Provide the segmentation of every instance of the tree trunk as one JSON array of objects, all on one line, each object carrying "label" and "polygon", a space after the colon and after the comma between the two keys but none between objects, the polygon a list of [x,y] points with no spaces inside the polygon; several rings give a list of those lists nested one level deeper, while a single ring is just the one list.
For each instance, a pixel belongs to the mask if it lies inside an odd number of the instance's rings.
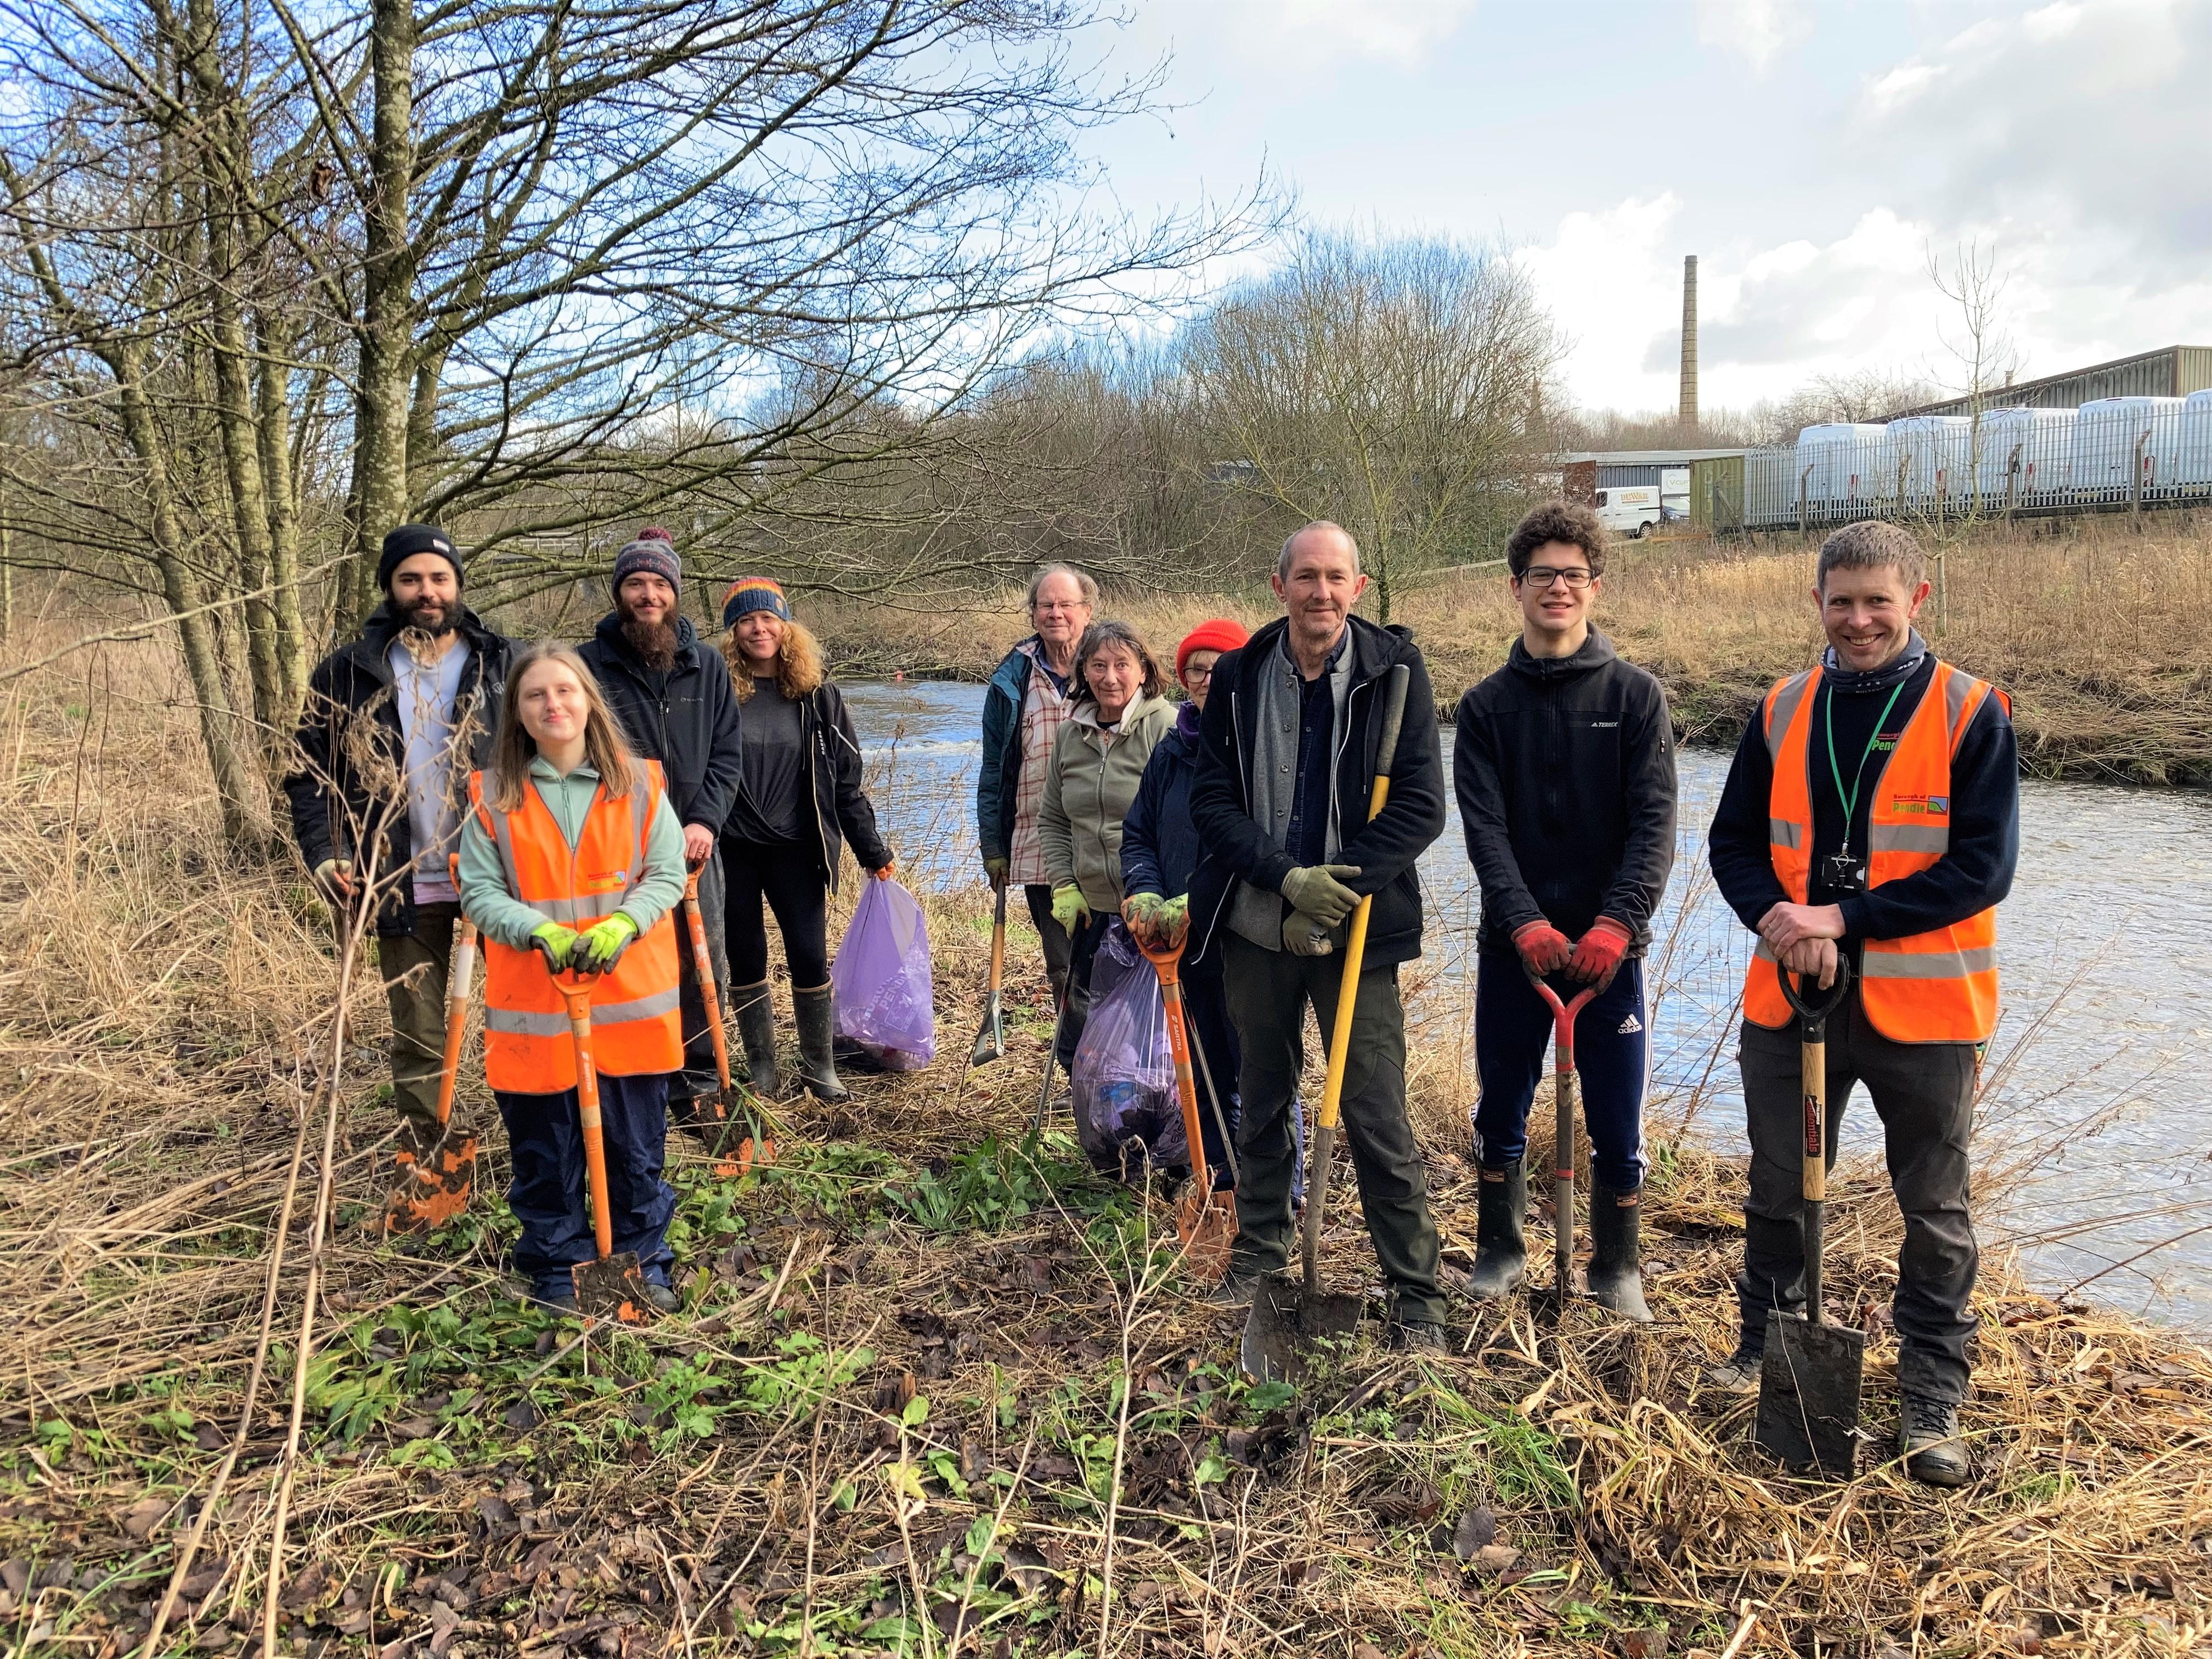
[{"label": "tree trunk", "polygon": [[374,605],[374,568],[384,534],[405,519],[408,505],[408,429],[414,362],[415,258],[408,231],[414,167],[412,71],[417,33],[410,0],[373,0],[370,61],[373,85],[373,132],[368,161],[371,194],[366,207],[356,442],[350,500],[353,511],[353,568],[338,620],[341,632],[349,629]]},{"label": "tree trunk", "polygon": [[297,340],[264,313],[257,319],[256,337],[259,352],[255,419],[258,457],[270,552],[271,578],[277,586],[272,599],[284,729],[295,723],[304,700],[311,653],[299,588],[301,572],[298,517],[291,455],[291,409],[289,397],[289,364]]}]

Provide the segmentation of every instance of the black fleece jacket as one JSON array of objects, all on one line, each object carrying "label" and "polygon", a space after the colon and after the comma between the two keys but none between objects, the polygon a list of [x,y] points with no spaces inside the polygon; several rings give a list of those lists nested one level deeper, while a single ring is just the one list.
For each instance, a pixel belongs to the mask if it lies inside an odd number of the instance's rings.
[{"label": "black fleece jacket", "polygon": [[[1340,852],[1336,861],[1360,868],[1345,884],[1373,897],[1366,950],[1370,964],[1396,964],[1420,955],[1424,911],[1416,863],[1446,823],[1443,769],[1433,692],[1424,659],[1404,627],[1382,628],[1354,616],[1349,619],[1353,654],[1343,744],[1337,757],[1334,794]],[[1276,893],[1295,862],[1249,815],[1249,760],[1255,751],[1259,675],[1277,652],[1288,624],[1280,618],[1261,629],[1243,647],[1218,659],[1203,714],[1190,811],[1203,850],[1190,886],[1194,961],[1211,948],[1212,938],[1224,928],[1237,880]],[[1366,813],[1380,738],[1385,676],[1401,661],[1411,670],[1408,693],[1386,808],[1370,823]]]},{"label": "black fleece jacket", "polygon": [[637,754],[662,763],[672,805],[682,822],[720,833],[729,814],[742,769],[738,707],[727,665],[720,651],[699,638],[690,617],[677,619],[678,646],[672,665],[665,674],[650,670],[623,634],[619,613],[611,613],[599,623],[593,637],[579,647]]},{"label": "black fleece jacket", "polygon": [[1576,939],[1602,915],[1626,925],[1634,935],[1630,954],[1641,956],[1650,940],[1650,920],[1662,897],[1674,854],[1676,786],[1674,738],[1663,691],[1652,675],[1620,659],[1606,637],[1593,629],[1577,653],[1562,659],[1536,659],[1516,640],[1505,665],[1465,693],[1455,714],[1455,785],[1468,852],[1482,891],[1481,949],[1510,952],[1513,931],[1540,918]]},{"label": "black fleece jacket", "polygon": [[[1847,941],[1899,939],[1957,923],[2002,901],[2009,891],[2018,854],[2019,762],[2014,727],[1999,698],[1984,698],[1957,744],[1951,767],[1952,804],[1948,850],[1929,868],[1858,895],[1838,893],[1822,878],[1826,861],[1843,847],[1844,811],[1831,772],[1826,732],[1832,690],[1825,673],[1814,692],[1808,750],[1814,819],[1808,904],[1840,904]],[[1772,868],[1769,826],[1772,765],[1765,738],[1762,709],[1754,710],[1739,744],[1709,837],[1709,858],[1720,893],[1746,926],[1753,929],[1771,905],[1789,897]],[[1833,696],[1832,724],[1838,759],[1847,788],[1863,755],[1869,756],[1852,818],[1851,846],[1863,857],[1868,846],[1870,810],[1888,750],[1865,747],[1877,727],[1893,744],[1933,679],[1936,659],[1931,651],[1905,682],[1887,720],[1879,720],[1889,687]]]},{"label": "black fleece jacket", "polygon": [[[412,860],[411,833],[404,795],[386,791],[404,773],[404,741],[388,657],[401,625],[386,602],[367,617],[360,639],[328,654],[313,670],[295,738],[295,763],[284,781],[296,841],[310,872],[331,858],[362,860],[362,848],[381,836],[383,850],[376,863],[386,895],[374,922],[379,935],[406,935],[415,926],[411,881],[386,879]],[[457,626],[471,649],[453,716],[455,732],[469,726],[469,762],[451,769],[457,806],[465,805],[468,773],[488,764],[491,735],[511,657],[511,643],[464,606]]]}]

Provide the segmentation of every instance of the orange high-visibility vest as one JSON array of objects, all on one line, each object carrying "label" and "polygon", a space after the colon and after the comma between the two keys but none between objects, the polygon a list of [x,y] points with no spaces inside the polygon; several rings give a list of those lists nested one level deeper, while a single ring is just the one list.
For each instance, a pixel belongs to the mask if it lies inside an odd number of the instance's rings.
[{"label": "orange high-visibility vest", "polygon": [[[580,931],[613,915],[641,878],[649,830],[665,786],[658,762],[640,761],[635,787],[619,796],[599,785],[573,852],[534,785],[526,785],[520,806],[509,813],[495,811],[485,798],[483,772],[471,774],[471,805],[497,848],[510,894],[550,920]],[[483,940],[485,964],[485,1063],[487,1079],[495,1090],[528,1094],[557,1094],[576,1086],[570,1022],[542,955],[534,949],[516,950],[487,936]],[[592,1000],[592,1050],[597,1071],[611,1077],[675,1073],[682,1065],[678,954],[673,923],[665,914],[653,927],[632,940],[612,971],[598,978]]]},{"label": "orange high-visibility vest", "polygon": [[[1998,1005],[1996,914],[1993,907],[1951,926],[1902,939],[1863,940],[1859,989],[1866,1015],[1879,1032],[1896,1042],[1983,1042],[1995,1031]],[[1869,810],[1869,880],[1873,888],[1931,867],[1948,848],[1953,755],[1983,699],[1994,695],[2008,711],[2009,700],[1988,684],[1939,659],[1932,679],[1881,772]],[[1818,669],[1779,681],[1764,700],[1764,730],[1773,768],[1770,802],[1770,850],[1773,868],[1794,902],[1808,903],[1813,830],[1810,726]],[[1795,1018],[1778,982],[1772,954],[1762,939],[1747,973],[1743,1000],[1747,1020],[1778,1029]]]}]

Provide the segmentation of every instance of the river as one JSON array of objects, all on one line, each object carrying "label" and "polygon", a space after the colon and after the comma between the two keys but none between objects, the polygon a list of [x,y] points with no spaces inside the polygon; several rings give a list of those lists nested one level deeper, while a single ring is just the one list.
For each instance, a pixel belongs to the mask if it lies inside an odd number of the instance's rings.
[{"label": "river", "polygon": [[[2022,786],[2022,851],[2014,891],[2000,912],[2004,1008],[1988,1060],[1976,1141],[1977,1168],[2002,1181],[2003,1201],[1978,1216],[1984,1250],[2018,1248],[2035,1283],[2056,1291],[2090,1280],[2082,1294],[2130,1311],[2212,1330],[2212,1216],[2197,1213],[2212,1194],[2212,794],[2029,781]],[[1732,1051],[1736,1002],[1753,939],[1715,894],[1703,860],[1704,835],[1727,771],[1724,752],[1691,749],[1680,757],[1681,843],[1654,950],[1654,1113],[1684,1118],[1694,1136],[1723,1151],[1741,1146],[1741,1103]],[[910,680],[845,685],[886,830],[911,880],[949,884],[980,879],[972,817],[981,687]],[[1477,897],[1455,813],[1420,868],[1433,917],[1429,956],[1452,981],[1471,964]],[[1879,1124],[1862,1091],[1845,1114],[1843,1155],[1880,1154]]]}]

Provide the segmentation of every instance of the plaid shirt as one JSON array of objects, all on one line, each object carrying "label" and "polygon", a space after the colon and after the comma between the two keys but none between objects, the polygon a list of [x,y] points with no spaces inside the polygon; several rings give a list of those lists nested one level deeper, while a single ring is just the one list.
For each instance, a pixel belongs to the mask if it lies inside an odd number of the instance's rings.
[{"label": "plaid shirt", "polygon": [[1021,758],[1016,785],[1016,816],[1010,854],[1010,884],[1043,884],[1049,882],[1039,832],[1039,814],[1057,732],[1074,710],[1070,694],[1057,685],[1045,666],[1041,650],[1031,649],[1032,666],[1021,712]]}]

